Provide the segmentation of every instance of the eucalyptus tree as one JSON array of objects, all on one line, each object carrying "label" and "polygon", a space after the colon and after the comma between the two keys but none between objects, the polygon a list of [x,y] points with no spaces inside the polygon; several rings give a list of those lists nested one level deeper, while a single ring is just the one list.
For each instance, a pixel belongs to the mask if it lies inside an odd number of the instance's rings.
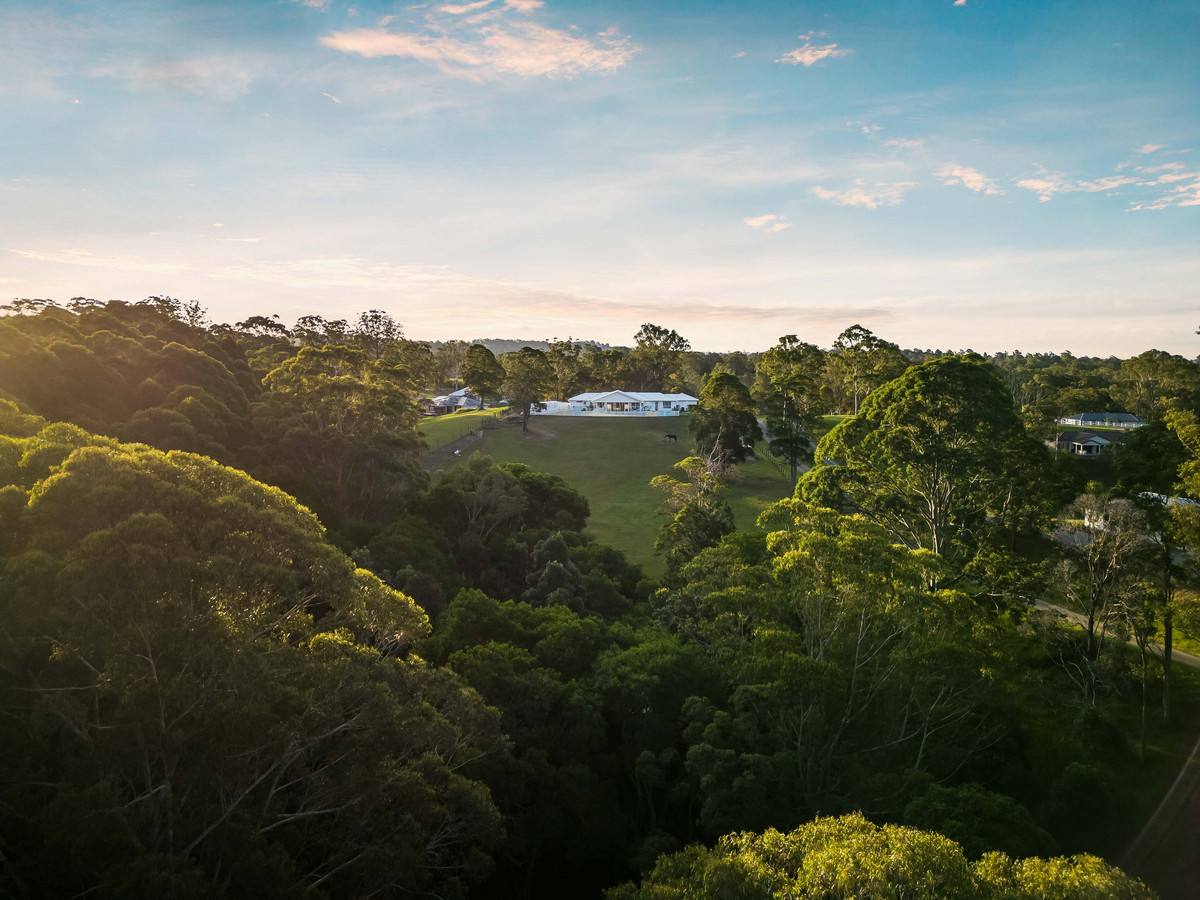
[{"label": "eucalyptus tree", "polygon": [[872,390],[902,373],[909,364],[897,345],[880,338],[868,329],[856,324],[843,331],[834,342],[832,352],[829,357],[829,378],[852,399],[852,408],[855,415],[859,412],[861,399],[869,394]]},{"label": "eucalyptus tree", "polygon": [[730,373],[720,372],[712,375],[701,392],[698,403],[689,415],[688,426],[698,453],[703,457],[715,453],[725,463],[744,462],[753,451],[754,444],[764,439],[755,412],[755,406],[749,390],[736,376]]},{"label": "eucalyptus tree", "polygon": [[[501,836],[500,818],[484,785],[465,774],[474,758],[506,752],[496,713],[449,673],[412,656],[409,649],[430,630],[424,611],[330,546],[316,517],[288,495],[201,456],[123,444],[59,423],[0,443],[10,451],[0,503],[0,615],[4,622],[0,644],[0,754],[6,775],[0,784],[0,895],[292,896],[317,892],[349,896],[395,896],[399,890],[458,897],[487,871],[486,849]],[[29,423],[9,414],[3,427],[27,432]]]},{"label": "eucalyptus tree", "polygon": [[1002,513],[1016,490],[1037,489],[1039,467],[1045,464],[1047,454],[1037,442],[1027,436],[1013,408],[1012,398],[993,368],[978,357],[951,356],[909,368],[903,375],[873,391],[855,417],[843,421],[822,438],[815,454],[817,465],[801,480],[798,490],[808,498],[862,512],[888,529],[896,539],[911,548],[927,548],[942,557],[960,572],[992,527],[988,516]]},{"label": "eucalyptus tree", "polygon": [[635,335],[635,347],[622,362],[621,369],[631,388],[640,391],[664,391],[681,368],[684,353],[690,349],[690,343],[674,330],[646,322]]},{"label": "eucalyptus tree", "polygon": [[515,352],[505,354],[501,359],[505,374],[502,389],[510,403],[522,415],[522,432],[527,432],[530,414],[533,407],[546,399],[548,394],[554,390],[555,374],[553,367],[544,350],[524,347]]},{"label": "eucalyptus tree", "polygon": [[796,483],[801,464],[812,464],[816,438],[822,426],[821,414],[828,404],[822,378],[826,362],[826,355],[815,345],[799,341],[795,334],[780,337],[778,344],[766,352],[757,366],[755,393],[765,418],[771,452],[788,463],[793,487]]},{"label": "eucalyptus tree", "polygon": [[472,344],[465,350],[461,370],[462,381],[481,401],[496,397],[505,379],[505,370],[489,348],[481,344]]},{"label": "eucalyptus tree", "polygon": [[630,882],[607,892],[608,900],[655,900],[704,896],[728,898],[916,898],[954,897],[960,900],[993,900],[997,898],[1062,898],[1066,900],[1101,897],[1117,900],[1152,900],[1154,893],[1138,880],[1091,854],[1054,858],[1013,858],[997,851],[970,862],[958,843],[940,834],[892,824],[876,825],[860,813],[816,819],[788,832],[734,833],[723,836],[712,849],[697,845],[662,856],[638,886]]}]

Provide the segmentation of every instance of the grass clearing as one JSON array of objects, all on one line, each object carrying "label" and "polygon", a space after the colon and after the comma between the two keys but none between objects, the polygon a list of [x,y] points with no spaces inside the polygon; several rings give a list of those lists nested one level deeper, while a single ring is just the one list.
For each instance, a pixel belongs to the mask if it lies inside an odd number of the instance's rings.
[{"label": "grass clearing", "polygon": [[466,435],[468,431],[481,429],[484,419],[489,419],[508,411],[504,406],[499,408],[450,413],[442,416],[424,418],[418,422],[417,430],[423,437],[429,449],[433,450]]},{"label": "grass clearing", "polygon": [[[524,435],[516,423],[487,431],[479,450],[499,462],[521,462],[536,470],[558,475],[586,495],[592,508],[587,531],[599,541],[623,551],[632,562],[642,565],[648,576],[657,577],[663,573],[663,561],[653,553],[653,539],[663,520],[656,514],[663,498],[648,486],[650,479],[659,474],[674,474],[673,465],[693,452],[686,417],[650,417],[646,418],[534,416],[530,421],[530,432]],[[770,504],[791,495],[790,483],[768,462],[760,461],[737,467],[737,481],[730,486],[728,497],[739,530],[753,529],[758,515]],[[677,441],[668,441],[663,436],[669,433],[677,434]]]}]

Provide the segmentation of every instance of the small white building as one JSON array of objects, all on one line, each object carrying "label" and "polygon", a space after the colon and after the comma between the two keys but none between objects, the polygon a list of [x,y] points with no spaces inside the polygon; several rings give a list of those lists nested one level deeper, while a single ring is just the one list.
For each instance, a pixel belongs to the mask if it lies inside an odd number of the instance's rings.
[{"label": "small white building", "polygon": [[582,393],[572,397],[565,403],[548,404],[544,414],[584,416],[588,415],[609,416],[675,416],[687,411],[698,403],[698,398],[683,393],[641,392],[614,390],[610,391]]}]

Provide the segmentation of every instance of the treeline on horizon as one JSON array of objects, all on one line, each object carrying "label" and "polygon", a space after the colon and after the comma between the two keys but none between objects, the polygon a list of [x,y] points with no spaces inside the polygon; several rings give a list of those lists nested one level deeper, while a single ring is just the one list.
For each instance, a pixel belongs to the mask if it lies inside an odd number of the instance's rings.
[{"label": "treeline on horizon", "polygon": [[[1145,644],[1184,601],[1168,584],[1187,576],[1154,540],[1169,530],[1158,511],[1128,509],[1126,542],[1103,559],[1042,558],[1030,549],[1080,495],[1099,505],[1196,486],[1194,415],[1200,396],[1196,363],[1152,351],[1127,361],[1036,355],[914,357],[856,325],[828,352],[790,336],[762,354],[695,354],[675,331],[646,324],[628,350],[560,341],[495,357],[485,346],[408,341],[388,314],[370,310],[352,324],[305,316],[289,329],[270,316],[211,326],[199,305],[153,297],[140,303],[15,301],[0,320],[0,752],[0,886],[12,896],[532,896],[591,895],[646,875],[613,896],[689,896],[718,874],[733,896],[770,896],[824,833],[865,873],[899,884],[906,852],[962,896],[1038,896],[1067,884],[1113,896],[1149,896],[1141,886],[1090,856],[1040,863],[1027,857],[1093,853],[1111,857],[1137,827],[1174,756],[1168,673],[1146,656]],[[520,406],[593,388],[684,390],[699,396],[696,460],[662,534],[669,576],[657,583],[585,534],[588,500],[559,478],[477,456],[432,477],[421,468],[421,398],[458,383]],[[753,533],[736,533],[713,512],[741,444],[723,443],[749,410],[765,418],[780,453],[819,464]],[[1041,444],[1063,413],[1108,410],[1147,416],[1104,484],[1087,484],[1092,471]],[[1040,597],[1085,598],[1097,627],[1075,634],[1029,608]],[[950,481],[936,517],[912,514],[928,462]],[[1105,631],[1144,637],[1141,657],[1128,655]],[[1173,547],[1197,544],[1195,523],[1179,521]],[[821,438],[821,414],[860,412]],[[1175,705],[1194,709],[1195,689],[1178,680]],[[862,810],[884,830],[856,818],[809,820]]]}]

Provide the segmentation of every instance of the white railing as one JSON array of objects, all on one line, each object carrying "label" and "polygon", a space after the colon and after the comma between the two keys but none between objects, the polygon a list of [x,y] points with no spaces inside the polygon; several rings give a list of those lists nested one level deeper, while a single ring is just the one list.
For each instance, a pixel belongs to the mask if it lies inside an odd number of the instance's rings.
[{"label": "white railing", "polygon": [[672,417],[681,415],[682,410],[674,409],[644,411],[640,410],[630,411],[584,410],[548,410],[541,412],[534,412],[533,415],[583,417]]}]

